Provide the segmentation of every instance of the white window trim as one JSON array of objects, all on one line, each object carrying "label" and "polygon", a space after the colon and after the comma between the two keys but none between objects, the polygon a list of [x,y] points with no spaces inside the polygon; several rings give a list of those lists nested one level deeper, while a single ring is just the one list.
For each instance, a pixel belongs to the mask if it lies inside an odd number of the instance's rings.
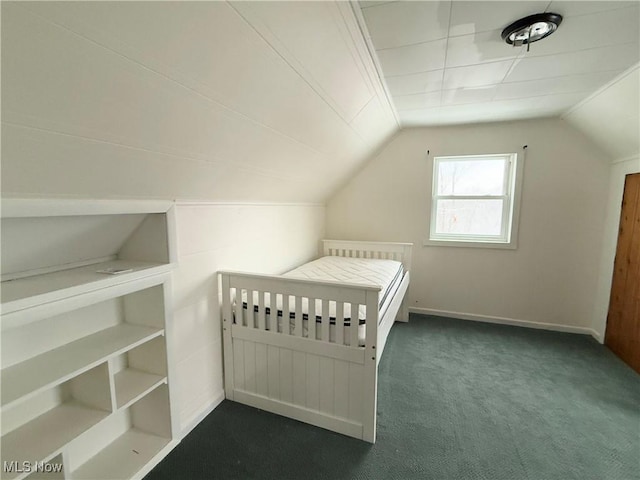
[{"label": "white window trim", "polygon": [[[438,246],[484,248],[505,249],[517,249],[519,224],[521,196],[523,179],[524,155],[519,156],[513,152],[508,154],[493,154],[433,157],[431,195],[431,209],[429,227],[429,237],[424,241],[423,246]],[[502,198],[509,202],[508,208],[503,208],[503,231],[499,238],[478,236],[462,238],[457,235],[439,235],[434,239],[436,215],[436,197],[443,199],[449,198],[482,199]],[[492,158],[507,157],[510,163],[509,175],[505,175],[506,189],[507,195],[467,196],[437,196],[437,166],[441,160],[451,161],[456,160],[463,161],[469,159]],[[510,231],[506,230],[510,224]],[[510,197],[508,192],[513,192]]]}]

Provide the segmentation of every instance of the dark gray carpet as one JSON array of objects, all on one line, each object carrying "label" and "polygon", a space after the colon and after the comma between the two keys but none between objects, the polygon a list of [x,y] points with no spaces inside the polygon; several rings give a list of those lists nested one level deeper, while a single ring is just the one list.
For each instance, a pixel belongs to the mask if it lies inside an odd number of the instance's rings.
[{"label": "dark gray carpet", "polygon": [[604,479],[628,480],[640,478],[640,377],[609,351],[589,337],[584,336],[424,316],[412,315],[410,323],[394,325],[380,365],[377,444],[372,445],[226,400],[197,427],[146,478],[150,480],[185,478],[212,479],[375,479],[485,479],[489,480]]}]

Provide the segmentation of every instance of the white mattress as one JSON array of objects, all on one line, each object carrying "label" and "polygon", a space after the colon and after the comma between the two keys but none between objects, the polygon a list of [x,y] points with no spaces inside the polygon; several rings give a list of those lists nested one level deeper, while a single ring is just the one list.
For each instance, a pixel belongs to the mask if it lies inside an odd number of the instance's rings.
[{"label": "white mattress", "polygon": [[[326,256],[303,265],[284,274],[285,277],[324,281],[334,281],[380,287],[378,307],[381,311],[385,306],[385,302],[391,297],[390,293],[396,290],[403,276],[403,267],[401,262],[383,259],[365,259],[344,257]],[[360,305],[358,315],[359,324],[358,328],[359,344],[364,345],[365,333],[366,306]],[[330,324],[330,341],[335,341],[335,324],[336,306],[335,302],[329,302]],[[308,338],[308,299],[303,298],[302,304],[303,318],[303,336]],[[316,300],[316,337],[321,339],[321,318],[322,300]],[[277,304],[278,316],[278,330],[282,332],[282,296],[278,296]],[[350,304],[344,304],[344,319],[345,328],[350,326],[351,318]],[[271,302],[270,293],[265,293],[264,305],[266,309],[266,318],[269,319]],[[255,316],[257,318],[258,304],[258,293],[254,291],[253,300]],[[295,312],[295,297],[289,297],[289,312]],[[243,292],[243,308],[247,308],[246,292]],[[292,332],[296,320],[290,317],[290,321]],[[349,344],[349,335],[345,333],[344,337],[347,345]]]},{"label": "white mattress", "polygon": [[287,277],[324,281],[334,281],[361,284],[380,287],[379,302],[379,308],[383,304],[396,278],[402,276],[403,266],[401,262],[392,260],[380,259],[367,259],[332,256],[326,256],[302,265],[284,274]]}]

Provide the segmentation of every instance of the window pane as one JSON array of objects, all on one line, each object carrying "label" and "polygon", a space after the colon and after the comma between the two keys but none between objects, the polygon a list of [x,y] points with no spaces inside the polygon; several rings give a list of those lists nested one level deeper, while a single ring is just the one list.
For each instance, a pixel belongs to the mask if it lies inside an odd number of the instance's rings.
[{"label": "window pane", "polygon": [[479,160],[471,160],[445,161],[440,161],[438,171],[438,195],[500,195],[504,194],[504,185],[505,159]]},{"label": "window pane", "polygon": [[503,200],[499,199],[492,199],[488,200],[437,200],[436,234],[442,234],[496,235],[501,235]]}]

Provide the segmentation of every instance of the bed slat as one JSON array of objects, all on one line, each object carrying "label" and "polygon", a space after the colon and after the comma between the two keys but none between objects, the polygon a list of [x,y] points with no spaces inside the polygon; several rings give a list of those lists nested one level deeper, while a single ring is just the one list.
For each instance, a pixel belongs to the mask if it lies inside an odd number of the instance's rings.
[{"label": "bed slat", "polygon": [[280,369],[279,373],[280,387],[280,398],[282,401],[291,403],[293,400],[293,354],[292,350],[281,348],[280,351]]},{"label": "bed slat", "polygon": [[282,310],[282,323],[283,333],[289,335],[291,334],[290,311],[290,302],[289,304],[290,299],[289,295],[282,294],[282,301],[283,305]]},{"label": "bed slat", "polygon": [[349,363],[341,360],[334,360],[334,412],[336,416],[343,418],[348,418],[349,410]]},{"label": "bed slat", "polygon": [[322,300],[322,323],[321,336],[322,334],[321,340],[329,343],[330,334],[329,336],[330,322],[329,300]]},{"label": "bed slat", "polygon": [[319,410],[333,415],[334,409],[334,359],[325,357],[320,357],[320,366],[319,377],[320,387]]},{"label": "bed slat", "polygon": [[234,348],[233,352],[235,368],[234,369],[234,384],[236,389],[245,390],[245,381],[244,374],[245,370],[244,365],[244,341],[235,339],[234,342]]},{"label": "bed slat", "polygon": [[236,306],[235,310],[236,318],[236,323],[240,325],[245,325],[244,320],[243,310],[242,289],[238,288],[236,290]]},{"label": "bed slat", "polygon": [[306,364],[306,407],[315,410],[319,410],[320,400],[320,357],[316,355],[307,355]]},{"label": "bed slat", "polygon": [[279,333],[277,313],[277,293],[271,291],[270,296],[270,307],[269,324],[269,330],[275,333]]},{"label": "bed slat", "polygon": [[335,326],[336,332],[335,339],[335,343],[342,345],[344,345],[344,302],[337,302],[336,307],[336,317]]},{"label": "bed slat", "polygon": [[350,346],[358,346],[358,337],[359,315],[359,305],[351,302],[351,317],[349,329],[350,339]]},{"label": "bed slat", "polygon": [[303,352],[293,351],[293,370],[292,374],[293,378],[293,402],[297,405],[306,405],[306,353]]},{"label": "bed slat", "polygon": [[256,372],[255,343],[256,342],[244,341],[244,390],[251,392],[256,392]]},{"label": "bed slat", "polygon": [[247,290],[247,297],[246,322],[247,326],[251,328],[255,328],[255,323],[254,300],[254,290]]},{"label": "bed slat", "polygon": [[268,386],[268,394],[270,398],[280,399],[280,380],[279,376],[280,368],[280,348],[271,345],[267,345],[267,364]]},{"label": "bed slat", "polygon": [[265,330],[266,306],[265,298],[266,292],[258,292],[258,328],[261,330]]},{"label": "bed slat", "polygon": [[349,363],[349,395],[348,418],[358,421],[362,421],[362,416],[363,402],[362,398],[363,392],[363,365]]},{"label": "bed slat", "polygon": [[308,319],[307,327],[308,329],[308,338],[315,340],[317,339],[316,336],[316,298],[309,298]]},{"label": "bed slat", "polygon": [[303,336],[303,320],[302,301],[302,297],[295,296],[295,322],[294,335],[299,336]]},{"label": "bed slat", "polygon": [[267,345],[262,343],[255,343],[255,358],[256,380],[256,393],[264,396],[268,396],[268,376]]}]

